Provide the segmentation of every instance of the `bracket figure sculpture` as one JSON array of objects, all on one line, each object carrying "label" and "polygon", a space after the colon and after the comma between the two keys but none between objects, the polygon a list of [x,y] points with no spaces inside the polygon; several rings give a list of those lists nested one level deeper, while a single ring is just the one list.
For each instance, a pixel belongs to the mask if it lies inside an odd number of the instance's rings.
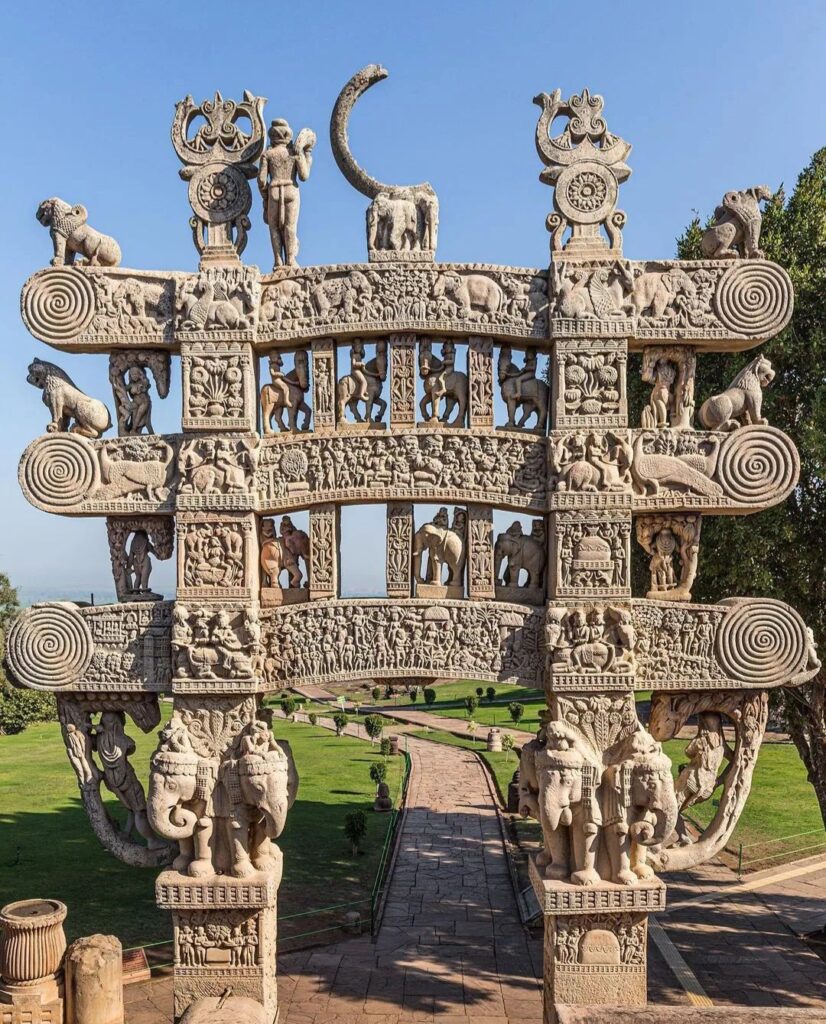
[{"label": "bracket figure sculpture", "polygon": [[[553,198],[549,268],[435,263],[438,205],[430,185],[386,186],[357,167],[346,130],[355,99],[387,73],[371,64],[344,86],[330,121],[334,155],[347,180],[368,197],[368,264],[296,267],[298,189],[309,173],[313,136],[276,121],[267,152],[262,97],[179,102],[171,134],[188,186],[198,270],[126,270],[111,243],[54,201],[42,209],[53,233],[55,261],[24,283],[20,311],[31,334],[62,352],[108,352],[119,437],[104,438],[110,414],[52,364],[34,360],[29,374],[49,407],[50,425],[24,452],[18,476],[27,500],[48,513],[106,517],[118,602],[100,607],[52,601],[25,609],[8,632],[5,654],[11,680],[57,696],[62,735],[94,832],[106,848],[129,864],[161,867],[156,903],[173,914],[175,1024],[194,1024],[219,1011],[235,1024],[273,1024],[279,1012],[275,971],[277,892],[283,865],[277,844],[298,784],[288,743],[275,739],[263,697],[289,687],[357,680],[468,679],[543,688],[548,708],[520,758],[519,807],[539,820],[545,845],[529,868],[545,922],[545,1021],[554,1024],[557,1004],[645,1005],[647,916],[666,904],[659,870],[685,870],[716,855],[729,839],[748,795],[773,687],[800,685],[819,670],[811,634],[792,607],[764,598],[736,598],[706,606],[691,602],[704,514],[754,514],[786,500],[798,480],[799,459],[790,438],[764,421],[761,393],[775,373],[762,355],[693,415],[705,352],[753,349],[790,323],[794,294],[786,271],[759,255],[759,190],[727,200],[706,234],[707,260],[628,260],[622,257],[619,194],[631,146],[607,129],[598,95],[541,94],[536,141]],[[386,598],[340,597],[341,506],[386,503]],[[243,263],[254,177],[263,189],[277,268],[268,274]],[[168,393],[172,360],[180,360],[183,408],[179,433],[152,434],[150,374],[161,397]],[[173,699],[145,787],[133,769],[127,721],[148,733],[160,725],[163,694]],[[627,365],[637,351],[651,392],[639,428],[628,423]],[[150,590],[152,559],[177,554],[175,601]],[[698,722],[675,784],[662,745]],[[644,597],[632,593],[632,538],[649,555],[651,583]],[[680,812],[715,796],[713,820],[699,833]],[[100,787],[107,786],[127,810],[126,830],[108,816]],[[648,729],[638,719],[634,691],[653,691]],[[257,394],[260,359],[268,359],[270,380]]]}]

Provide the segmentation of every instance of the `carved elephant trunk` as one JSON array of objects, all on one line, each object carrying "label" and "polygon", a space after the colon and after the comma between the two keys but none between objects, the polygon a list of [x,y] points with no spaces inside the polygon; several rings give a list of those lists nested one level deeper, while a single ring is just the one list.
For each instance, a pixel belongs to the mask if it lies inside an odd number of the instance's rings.
[{"label": "carved elephant trunk", "polygon": [[159,751],[152,757],[147,808],[149,823],[157,834],[170,841],[180,841],[193,835],[199,819],[197,813],[182,805],[198,798],[198,790],[203,788],[204,771],[198,772],[203,760],[192,752],[169,752]]}]

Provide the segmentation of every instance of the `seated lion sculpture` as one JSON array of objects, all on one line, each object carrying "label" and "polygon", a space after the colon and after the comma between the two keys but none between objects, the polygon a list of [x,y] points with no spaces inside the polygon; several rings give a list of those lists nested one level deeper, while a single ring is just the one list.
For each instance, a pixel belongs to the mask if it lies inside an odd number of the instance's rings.
[{"label": "seated lion sculpture", "polygon": [[[49,410],[52,418],[46,429],[48,433],[70,431],[95,439],[112,426],[109,411],[103,402],[86,395],[77,388],[65,372],[54,364],[35,358],[28,368],[27,382],[43,390],[43,401]],[[69,426],[73,419],[75,425]]]},{"label": "seated lion sculpture", "polygon": [[699,410],[699,420],[706,429],[718,431],[731,431],[741,426],[753,424],[767,424],[767,419],[762,416],[763,389],[773,380],[775,373],[769,360],[765,356],[759,355],[735,376],[727,390],[706,400]]},{"label": "seated lion sculpture", "polygon": [[121,263],[121,249],[115,239],[99,232],[87,224],[88,213],[83,205],[71,206],[59,198],[53,197],[42,201],[36,213],[37,221],[49,228],[54,250],[51,266],[73,265],[76,256],[82,256],[88,265],[115,267]]}]

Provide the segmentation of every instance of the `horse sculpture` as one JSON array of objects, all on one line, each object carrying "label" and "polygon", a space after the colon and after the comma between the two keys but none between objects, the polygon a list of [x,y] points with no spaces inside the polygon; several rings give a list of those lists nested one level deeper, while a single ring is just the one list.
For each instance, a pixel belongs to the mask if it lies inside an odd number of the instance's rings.
[{"label": "horse sculpture", "polygon": [[[269,361],[270,374],[272,382],[263,386],[261,390],[261,400],[263,419],[263,431],[265,436],[274,434],[273,422],[282,431],[308,431],[312,410],[304,397],[309,389],[309,364],[307,352],[300,349],[295,355],[295,368],[285,375],[282,370],[283,358],[279,352],[272,352]],[[298,413],[303,413],[303,421],[299,427],[298,423]],[[287,414],[287,423],[283,422],[285,410]]]},{"label": "horse sculpture", "polygon": [[[351,348],[352,372],[339,380],[337,386],[337,416],[339,423],[345,422],[345,407],[349,409],[355,421],[359,423],[382,422],[388,404],[381,396],[383,384],[387,376],[387,355],[386,342],[378,342],[376,346],[376,356],[364,363],[364,345],[359,341],[355,341]],[[359,403],[364,403],[364,416],[360,414]],[[373,406],[377,406],[376,413],[373,417]]]},{"label": "horse sculpture", "polygon": [[[448,426],[463,426],[465,422],[469,388],[467,374],[454,370],[455,354],[455,344],[447,340],[443,345],[441,359],[433,355],[430,342],[422,342],[420,347],[419,362],[420,376],[424,382],[424,396],[419,404],[423,419],[430,422],[440,422]],[[445,403],[444,411],[440,416],[439,409],[443,399]],[[458,409],[455,418],[450,422],[454,409]]]}]

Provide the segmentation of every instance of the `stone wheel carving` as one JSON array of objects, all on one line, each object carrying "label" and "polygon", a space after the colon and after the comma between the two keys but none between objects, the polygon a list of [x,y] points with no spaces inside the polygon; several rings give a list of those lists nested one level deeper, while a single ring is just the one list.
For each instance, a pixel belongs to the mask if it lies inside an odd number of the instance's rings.
[{"label": "stone wheel carving", "polygon": [[762,507],[784,501],[795,485],[799,475],[799,456],[789,437],[778,429],[763,425],[753,425],[737,429],[728,436],[721,448],[718,466],[718,478],[728,495],[740,505]]},{"label": "stone wheel carving", "polygon": [[221,164],[210,164],[197,171],[190,181],[189,190],[189,200],[196,214],[208,223],[219,224],[230,222],[249,212],[251,205],[251,192],[243,174],[231,165]]},{"label": "stone wheel carving", "polygon": [[617,202],[618,194],[617,182],[613,174],[597,162],[581,162],[564,169],[560,175],[556,187],[555,198],[560,210],[570,221],[588,224],[599,223],[607,217]]},{"label": "stone wheel carving", "polygon": [[99,466],[95,451],[87,442],[68,434],[50,436],[36,440],[26,452],[21,464],[20,477],[22,487],[28,499],[38,506],[62,509],[75,506],[83,502],[100,484]]},{"label": "stone wheel carving", "polygon": [[736,262],[722,277],[714,296],[714,307],[721,321],[731,332],[749,337],[769,338],[779,332],[790,321],[793,305],[793,289],[789,277],[781,267],[764,260],[749,260]]},{"label": "stone wheel carving", "polygon": [[65,603],[26,609],[15,621],[8,635],[6,657],[12,676],[19,684],[38,690],[53,690],[62,688],[78,680],[89,665],[93,652],[93,640],[86,622],[74,606]]},{"label": "stone wheel carving", "polygon": [[83,272],[77,269],[57,268],[35,276],[28,284],[22,297],[22,317],[28,329],[36,338],[49,342],[59,342],[69,340],[81,334],[90,324],[95,314],[95,297],[92,285]]},{"label": "stone wheel carving", "polygon": [[736,604],[723,618],[716,639],[716,658],[727,675],[743,684],[763,688],[781,684],[798,675],[807,662],[809,643],[805,626],[799,615],[783,602],[766,599],[756,599]]}]

